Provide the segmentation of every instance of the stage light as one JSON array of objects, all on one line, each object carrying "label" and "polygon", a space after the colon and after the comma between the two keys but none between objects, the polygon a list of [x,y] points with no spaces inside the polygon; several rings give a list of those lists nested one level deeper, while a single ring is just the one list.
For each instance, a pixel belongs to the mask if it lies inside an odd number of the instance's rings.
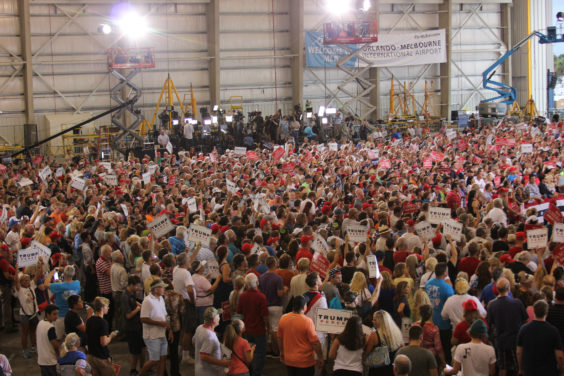
[{"label": "stage light", "polygon": [[149,30],[146,18],[139,15],[135,10],[131,10],[118,19],[117,23],[120,28],[121,32],[128,37],[132,39],[138,39],[144,37]]},{"label": "stage light", "polygon": [[112,28],[110,25],[106,24],[100,24],[97,29],[97,30],[99,34],[103,34],[107,35],[111,33],[112,32]]},{"label": "stage light", "polygon": [[556,14],[556,18],[558,22],[563,22],[564,20],[564,12],[559,12]]},{"label": "stage light", "polygon": [[173,119],[172,121],[172,125],[176,126],[177,125],[179,124],[179,120],[177,119]]},{"label": "stage light", "polygon": [[212,122],[215,124],[217,124],[218,120],[218,117],[216,116],[212,116]]},{"label": "stage light", "polygon": [[325,113],[328,115],[332,114],[336,114],[337,110],[336,108],[327,108]]},{"label": "stage light", "polygon": [[205,125],[211,125],[212,121],[211,119],[205,119],[204,122]]},{"label": "stage light", "polygon": [[307,112],[306,114],[306,118],[312,118],[312,112]]},{"label": "stage light", "polygon": [[229,115],[225,116],[225,118],[226,122],[231,123],[233,119],[233,116],[232,115]]},{"label": "stage light", "polygon": [[325,106],[320,106],[318,113],[319,118],[320,117],[324,115],[325,111]]},{"label": "stage light", "polygon": [[340,15],[346,13],[350,10],[350,4],[351,0],[327,0],[326,3],[326,9],[331,13],[336,15]]},{"label": "stage light", "polygon": [[322,120],[322,124],[328,124],[328,119],[325,117],[323,117]]},{"label": "stage light", "polygon": [[193,125],[197,125],[198,123],[198,121],[196,120],[192,120],[191,123]]},{"label": "stage light", "polygon": [[214,105],[213,108],[213,110],[211,111],[217,112],[219,108],[219,106],[218,105]]},{"label": "stage light", "polygon": [[185,124],[191,123],[190,124],[192,123],[192,118],[186,118],[185,120]]},{"label": "stage light", "polygon": [[363,3],[363,5],[361,9],[363,12],[367,12],[370,9],[371,5],[371,0],[364,0]]}]

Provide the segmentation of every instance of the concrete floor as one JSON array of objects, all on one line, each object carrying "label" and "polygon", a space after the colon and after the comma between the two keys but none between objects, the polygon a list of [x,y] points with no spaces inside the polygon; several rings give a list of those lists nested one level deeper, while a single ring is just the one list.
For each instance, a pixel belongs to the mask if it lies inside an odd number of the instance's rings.
[{"label": "concrete floor", "polygon": [[[14,376],[29,376],[40,375],[36,354],[32,354],[32,358],[25,359],[22,352],[19,332],[11,334],[0,332],[0,353],[4,354],[9,360],[13,371]],[[129,357],[126,342],[110,343],[110,349],[114,362],[122,366],[119,376],[129,376]],[[267,358],[263,375],[270,376],[286,376],[285,367],[276,359]],[[194,376],[194,366],[187,366],[181,365],[181,376]],[[156,375],[155,371],[152,375]]]}]

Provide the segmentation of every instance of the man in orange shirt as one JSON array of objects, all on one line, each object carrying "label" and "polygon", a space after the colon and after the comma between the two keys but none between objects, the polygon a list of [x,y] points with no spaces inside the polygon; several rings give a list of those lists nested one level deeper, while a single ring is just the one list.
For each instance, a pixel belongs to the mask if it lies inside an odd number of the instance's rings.
[{"label": "man in orange shirt", "polygon": [[[306,299],[302,296],[296,296],[293,300],[293,312],[283,315],[279,323],[277,335],[280,353],[280,360],[287,366],[287,376],[309,376],[315,374],[315,366],[323,367],[323,355],[320,343],[312,320],[304,315],[306,307]],[[317,355],[317,357],[314,356],[314,350]]]}]

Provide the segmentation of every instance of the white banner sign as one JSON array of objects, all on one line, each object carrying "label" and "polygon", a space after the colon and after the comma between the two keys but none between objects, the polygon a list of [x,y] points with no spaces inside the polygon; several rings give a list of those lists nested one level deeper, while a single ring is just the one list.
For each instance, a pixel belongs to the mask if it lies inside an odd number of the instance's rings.
[{"label": "white banner sign", "polygon": [[45,181],[47,177],[51,175],[51,168],[50,170],[49,166],[47,166],[41,170],[39,174],[39,177],[44,181]]},{"label": "white banner sign", "polygon": [[22,249],[17,252],[17,262],[19,267],[21,268],[36,265],[38,261],[39,253],[39,249],[37,248],[28,248],[26,249]]},{"label": "white banner sign", "polygon": [[149,171],[150,175],[152,175],[159,169],[158,165],[154,164],[153,165],[149,165],[148,168],[148,173]]},{"label": "white banner sign", "polygon": [[344,329],[349,318],[352,317],[352,311],[348,310],[325,309],[321,308],[317,308],[316,311],[315,328],[317,332],[335,334],[340,334]]},{"label": "white banner sign", "polygon": [[329,143],[328,146],[329,147],[329,151],[338,151],[338,144],[336,143]]},{"label": "white banner sign", "polygon": [[246,147],[235,147],[234,150],[235,154],[238,155],[246,155],[247,150]]},{"label": "white banner sign", "polygon": [[379,67],[402,66],[442,63],[447,62],[446,51],[446,46],[445,29],[431,30],[408,33],[398,33],[380,34],[378,37],[378,42],[365,45],[361,49],[360,56],[371,61],[372,66]]},{"label": "white banner sign", "polygon": [[73,177],[71,184],[71,187],[81,191],[83,191],[85,187],[86,183],[87,182],[83,179],[78,177]]},{"label": "white banner sign", "polygon": [[111,163],[109,162],[101,162],[100,161],[99,166],[102,166],[106,171],[110,171],[112,170],[111,167]]},{"label": "white banner sign", "polygon": [[149,172],[142,174],[143,183],[146,185],[148,185],[150,183],[151,179],[151,173]]},{"label": "white banner sign", "polygon": [[435,231],[430,223],[426,221],[422,221],[424,222],[420,222],[415,225],[415,229],[418,235],[428,240],[433,238],[435,235]]},{"label": "white banner sign", "polygon": [[311,244],[311,248],[315,251],[319,252],[322,254],[326,256],[328,251],[329,251],[329,247],[327,243],[324,238],[320,235],[318,234],[314,234],[314,238]]},{"label": "white banner sign", "polygon": [[553,228],[552,241],[558,243],[563,243],[564,241],[564,223],[555,223]]},{"label": "white banner sign", "polygon": [[166,235],[171,231],[175,229],[175,227],[170,221],[167,215],[161,215],[153,220],[148,224],[148,228],[152,229],[154,234],[156,238],[159,238]]},{"label": "white banner sign", "polygon": [[380,273],[376,256],[371,254],[366,257],[367,268],[368,267],[369,278],[374,278],[378,279],[380,277]]},{"label": "white banner sign", "polygon": [[63,176],[65,172],[63,167],[59,167],[59,169],[58,167],[55,173],[55,176],[58,177]]},{"label": "white banner sign", "polygon": [[166,146],[166,149],[170,155],[171,154],[173,153],[173,146],[170,141],[169,141]]},{"label": "white banner sign", "polygon": [[450,235],[452,239],[458,242],[461,240],[462,231],[463,227],[462,223],[457,222],[451,219],[443,222],[443,232],[445,235]]},{"label": "white banner sign", "polygon": [[123,212],[126,217],[129,216],[128,209],[126,205],[124,204],[120,204],[120,206]]},{"label": "white banner sign", "polygon": [[104,178],[104,182],[109,185],[112,186],[117,186],[118,184],[118,179],[116,175],[105,175]]},{"label": "white banner sign", "polygon": [[546,247],[548,238],[548,229],[546,228],[536,229],[526,231],[527,241],[527,248],[530,250]]},{"label": "white banner sign", "polygon": [[533,151],[533,145],[531,144],[522,144],[521,147],[521,153],[524,154],[532,153]]},{"label": "white banner sign", "polygon": [[349,225],[346,229],[347,233],[349,236],[349,240],[353,242],[365,242],[367,237],[368,231],[368,227],[363,225]]},{"label": "white banner sign", "polygon": [[209,247],[210,240],[212,232],[212,230],[206,227],[192,224],[188,230],[188,241],[192,242],[196,244],[200,243],[204,246]]},{"label": "white banner sign", "polygon": [[191,197],[187,199],[187,201],[188,209],[190,214],[195,213],[198,211],[197,205],[195,197]]},{"label": "white banner sign", "polygon": [[430,207],[429,210],[429,222],[432,224],[439,224],[443,222],[444,221],[451,219],[451,209],[447,208],[435,207]]},{"label": "white banner sign", "polygon": [[22,177],[18,182],[17,184],[21,187],[25,187],[26,186],[34,184],[32,183],[34,182],[30,179],[25,177]]},{"label": "white banner sign", "polygon": [[51,252],[50,248],[47,247],[40,243],[36,241],[32,241],[31,245],[26,249],[36,249],[38,253],[38,256],[42,258],[42,261],[46,264],[51,256]]}]

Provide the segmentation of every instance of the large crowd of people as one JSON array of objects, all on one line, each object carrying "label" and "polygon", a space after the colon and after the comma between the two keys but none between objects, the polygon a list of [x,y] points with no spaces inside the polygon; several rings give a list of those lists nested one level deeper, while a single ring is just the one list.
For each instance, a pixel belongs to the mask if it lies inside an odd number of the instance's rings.
[{"label": "large crowd of people", "polygon": [[[262,375],[266,359],[283,364],[288,375],[454,375],[461,371],[463,375],[556,375],[564,371],[564,262],[559,195],[564,192],[564,170],[562,154],[562,122],[509,123],[505,120],[490,128],[447,128],[431,134],[417,129],[369,134],[357,143],[332,138],[321,144],[313,138],[260,149],[204,153],[177,151],[103,163],[87,157],[59,161],[39,156],[25,162],[1,165],[0,194],[0,292],[2,331],[20,332],[23,357],[36,359],[42,375],[114,375],[110,343],[126,340],[131,364],[121,364],[122,374],[179,376],[181,367],[193,367],[196,375]],[[350,312],[342,326],[320,325],[319,313]],[[0,357],[2,374],[12,374],[6,357]]]}]

